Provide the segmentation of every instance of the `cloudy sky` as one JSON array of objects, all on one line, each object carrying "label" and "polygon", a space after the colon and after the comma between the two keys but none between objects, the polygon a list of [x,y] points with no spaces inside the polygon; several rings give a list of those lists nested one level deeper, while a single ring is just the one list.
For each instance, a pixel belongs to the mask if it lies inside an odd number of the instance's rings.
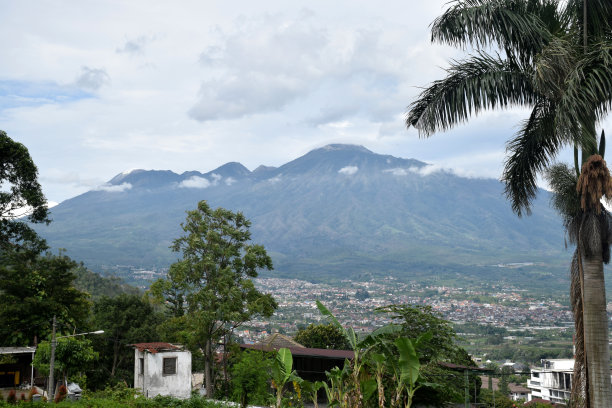
[{"label": "cloudy sky", "polygon": [[500,177],[506,142],[527,113],[520,110],[487,113],[451,131],[425,140],[403,126],[403,114],[423,86],[442,76],[448,60],[462,56],[462,52],[429,43],[429,25],[443,10],[447,0],[378,2],[353,0],[325,1],[119,1],[41,0],[32,2],[0,1],[0,46],[3,52],[0,67],[0,129],[28,147],[38,167],[45,194],[50,201],[59,202],[103,184],[119,172],[135,168],[209,171],[229,161],[239,161],[251,170],[261,164],[277,166],[328,143],[360,143],[374,152],[426,161],[468,175]]}]

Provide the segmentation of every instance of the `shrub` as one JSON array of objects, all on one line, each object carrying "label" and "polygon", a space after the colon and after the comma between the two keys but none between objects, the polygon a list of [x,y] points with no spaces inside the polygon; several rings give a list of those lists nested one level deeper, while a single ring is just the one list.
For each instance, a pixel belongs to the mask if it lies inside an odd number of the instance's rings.
[{"label": "shrub", "polygon": [[29,392],[28,395],[27,399],[28,401],[32,401],[33,397],[33,396],[35,393],[35,387],[31,387]]},{"label": "shrub", "polygon": [[16,395],[16,391],[17,390],[13,389],[11,390],[10,390],[9,394],[8,394],[6,402],[11,404],[15,404],[17,401]]},{"label": "shrub", "polygon": [[247,404],[264,405],[268,402],[270,396],[270,387],[268,383],[270,376],[269,372],[272,362],[271,357],[267,356],[262,352],[256,351],[243,351],[236,358],[231,368],[231,386],[232,384],[231,397],[232,400],[239,403],[245,408]]},{"label": "shrub", "polygon": [[68,392],[66,386],[62,384],[59,388],[59,391],[57,395],[54,400],[55,403],[58,403],[65,400],[66,396]]}]

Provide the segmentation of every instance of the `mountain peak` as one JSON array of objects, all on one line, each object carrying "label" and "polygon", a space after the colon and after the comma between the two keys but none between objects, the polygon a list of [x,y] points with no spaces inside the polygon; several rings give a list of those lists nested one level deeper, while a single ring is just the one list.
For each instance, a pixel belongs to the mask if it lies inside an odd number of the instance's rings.
[{"label": "mountain peak", "polygon": [[169,170],[149,170],[137,169],[135,170],[131,170],[120,173],[111,179],[107,184],[114,185],[119,185],[124,183],[128,183],[135,187],[158,187],[170,183],[179,181],[181,176]]},{"label": "mountain peak", "polygon": [[361,145],[347,144],[329,144],[313,151],[319,150],[322,151],[347,151],[366,153],[373,153],[373,152]]},{"label": "mountain peak", "polygon": [[240,178],[248,176],[251,172],[244,166],[238,162],[229,162],[205,174],[218,174],[222,176],[229,177],[240,177]]},{"label": "mountain peak", "polygon": [[143,169],[129,169],[123,171],[112,178],[108,183],[111,184],[119,184],[127,177],[133,174],[136,174],[147,171]]}]

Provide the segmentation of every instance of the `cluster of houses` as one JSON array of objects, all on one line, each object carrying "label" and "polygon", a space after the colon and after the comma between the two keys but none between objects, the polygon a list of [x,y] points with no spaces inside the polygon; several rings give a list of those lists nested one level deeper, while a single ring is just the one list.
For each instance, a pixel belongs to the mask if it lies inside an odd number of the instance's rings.
[{"label": "cluster of houses", "polygon": [[[161,394],[181,398],[189,398],[193,390],[202,388],[202,375],[192,373],[191,353],[182,346],[163,342],[132,344],[135,352],[134,369],[134,387],[141,390],[144,395],[151,398]],[[547,359],[541,361],[541,367],[531,368],[527,388],[517,384],[507,384],[512,400],[539,401],[548,401],[552,403],[562,403],[568,401],[570,396],[574,359]],[[336,366],[342,366],[345,359],[354,357],[352,351],[307,348],[284,335],[275,333],[257,344],[243,344],[240,348],[267,351],[273,351],[285,346],[291,350],[294,362],[294,368],[302,378],[312,381],[325,380],[325,372]],[[35,371],[31,364],[35,353],[35,347],[0,347],[0,388],[16,388],[29,389],[31,385],[43,386],[45,379],[35,377]],[[525,372],[526,366],[509,362],[505,363],[516,372]],[[491,378],[492,390],[498,390],[500,386],[500,378]],[[485,389],[490,382],[487,375],[482,375],[482,385]]]}]

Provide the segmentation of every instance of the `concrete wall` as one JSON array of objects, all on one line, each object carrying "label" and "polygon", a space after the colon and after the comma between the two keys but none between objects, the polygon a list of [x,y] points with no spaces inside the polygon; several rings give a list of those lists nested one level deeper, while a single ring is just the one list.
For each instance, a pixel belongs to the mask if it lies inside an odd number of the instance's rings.
[{"label": "concrete wall", "polygon": [[[134,388],[140,389],[146,397],[152,398],[158,395],[162,395],[171,396],[179,398],[189,398],[191,394],[191,353],[188,351],[164,351],[153,354],[149,352],[141,352],[135,349],[134,380]],[[177,358],[176,374],[163,375],[163,358]],[[144,359],[144,369],[142,375],[140,372],[140,358]]]}]

